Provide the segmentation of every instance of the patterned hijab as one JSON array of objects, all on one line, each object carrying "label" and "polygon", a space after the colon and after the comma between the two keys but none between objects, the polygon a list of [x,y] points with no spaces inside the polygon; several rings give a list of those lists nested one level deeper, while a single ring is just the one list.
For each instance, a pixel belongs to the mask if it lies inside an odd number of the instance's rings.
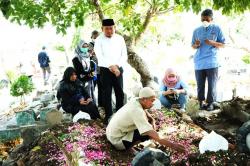
[{"label": "patterned hijab", "polygon": [[165,73],[165,75],[163,79],[163,83],[166,87],[170,88],[174,88],[179,80],[180,80],[180,77],[178,76],[176,71],[172,68],[168,68]]},{"label": "patterned hijab", "polygon": [[89,44],[83,40],[81,40],[78,44],[75,50],[76,57],[78,57],[80,61],[85,58],[89,58],[89,53],[85,53],[81,51],[81,49],[84,44]]},{"label": "patterned hijab", "polygon": [[90,55],[87,51],[87,53],[82,52],[81,49],[84,44],[89,44],[83,40],[81,40],[77,46],[75,50],[75,54],[78,59],[81,63],[83,67],[84,71],[88,72],[90,69]]}]

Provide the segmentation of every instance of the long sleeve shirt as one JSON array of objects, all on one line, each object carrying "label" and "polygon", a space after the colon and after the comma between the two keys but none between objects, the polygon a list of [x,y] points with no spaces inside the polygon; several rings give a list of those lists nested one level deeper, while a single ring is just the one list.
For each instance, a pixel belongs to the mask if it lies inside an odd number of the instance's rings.
[{"label": "long sleeve shirt", "polygon": [[96,55],[98,59],[98,66],[107,68],[113,65],[117,65],[117,66],[121,67],[126,63],[127,59],[127,50],[125,42],[123,37],[117,34],[112,34],[114,35],[110,38],[107,37],[103,34],[102,34],[96,39],[94,49]]},{"label": "long sleeve shirt", "polygon": [[[175,89],[184,89],[187,95],[188,92],[188,87],[186,83],[181,80],[179,80],[176,84],[174,88]],[[169,88],[165,85],[162,83],[161,82],[160,89],[161,95],[165,90],[166,92]]]}]

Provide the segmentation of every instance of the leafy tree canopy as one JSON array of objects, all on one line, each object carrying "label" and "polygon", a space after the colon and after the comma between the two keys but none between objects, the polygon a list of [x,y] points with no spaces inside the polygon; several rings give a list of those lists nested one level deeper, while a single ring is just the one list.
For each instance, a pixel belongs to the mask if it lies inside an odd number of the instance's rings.
[{"label": "leafy tree canopy", "polygon": [[[130,36],[139,37],[144,32],[145,28],[149,22],[150,18],[168,12],[169,10],[173,10],[177,12],[182,11],[187,11],[191,10],[196,13],[198,13],[205,6],[211,7],[218,10],[221,9],[224,14],[236,13],[240,13],[250,9],[250,0],[208,0],[204,1],[200,0],[127,0],[100,0],[102,1],[94,0],[1,0],[0,4],[0,8],[5,18],[20,24],[25,24],[32,28],[35,27],[43,27],[48,22],[55,26],[58,33],[66,33],[66,29],[71,26],[77,26],[75,27],[83,26],[87,17],[91,15],[99,14],[100,19],[104,15],[107,17],[112,17],[119,21],[119,30]],[[102,13],[99,13],[101,9]]]},{"label": "leafy tree canopy", "polygon": [[[142,58],[140,58],[131,46],[139,41],[144,32],[147,30],[148,26],[153,19],[160,15],[165,14],[171,11],[175,12],[190,11],[197,13],[206,7],[222,11],[223,14],[241,13],[250,9],[250,0],[0,0],[0,9],[7,20],[21,24],[19,25],[25,24],[32,28],[35,27],[41,28],[48,22],[52,24],[56,28],[57,32],[65,34],[67,28],[72,26],[79,27],[84,25],[89,16],[93,16],[93,17],[99,25],[101,19],[107,17],[114,18],[117,23],[117,30],[124,35],[128,50],[128,63],[133,67],[134,67],[141,77],[141,81],[144,86],[149,85],[153,78],[151,75]],[[74,39],[78,39],[76,35]]]}]

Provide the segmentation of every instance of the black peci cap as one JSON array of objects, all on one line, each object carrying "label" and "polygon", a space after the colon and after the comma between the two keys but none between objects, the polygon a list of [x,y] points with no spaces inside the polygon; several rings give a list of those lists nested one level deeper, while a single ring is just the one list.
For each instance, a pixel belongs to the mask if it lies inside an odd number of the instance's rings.
[{"label": "black peci cap", "polygon": [[102,26],[111,26],[115,25],[114,20],[112,19],[105,19],[103,20],[102,21]]}]

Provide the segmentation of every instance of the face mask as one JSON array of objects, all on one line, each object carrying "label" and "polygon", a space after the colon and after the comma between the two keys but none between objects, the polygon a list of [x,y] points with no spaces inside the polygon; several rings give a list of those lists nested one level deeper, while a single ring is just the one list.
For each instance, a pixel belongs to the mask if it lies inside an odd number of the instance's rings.
[{"label": "face mask", "polygon": [[210,24],[212,24],[206,21],[204,21],[202,22],[203,26],[204,27],[206,28],[209,27]]},{"label": "face mask", "polygon": [[88,48],[80,48],[81,52],[86,53],[88,52]]},{"label": "face mask", "polygon": [[171,82],[176,82],[177,78],[175,77],[168,77],[168,81]]}]

